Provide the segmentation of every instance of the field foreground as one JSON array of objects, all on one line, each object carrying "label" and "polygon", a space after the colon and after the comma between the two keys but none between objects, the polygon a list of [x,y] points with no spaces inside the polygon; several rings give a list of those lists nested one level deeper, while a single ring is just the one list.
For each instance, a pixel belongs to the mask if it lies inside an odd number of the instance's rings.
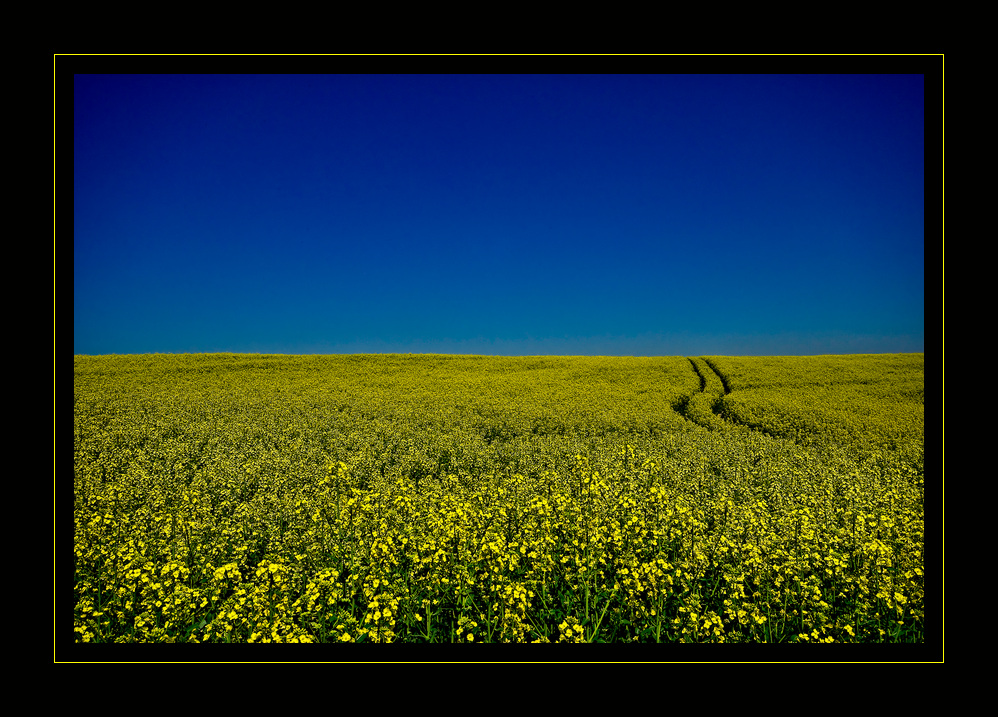
[{"label": "field foreground", "polygon": [[207,354],[74,357],[74,628],[76,642],[924,642],[924,355],[920,354],[795,357],[594,358],[413,355],[296,356]]}]

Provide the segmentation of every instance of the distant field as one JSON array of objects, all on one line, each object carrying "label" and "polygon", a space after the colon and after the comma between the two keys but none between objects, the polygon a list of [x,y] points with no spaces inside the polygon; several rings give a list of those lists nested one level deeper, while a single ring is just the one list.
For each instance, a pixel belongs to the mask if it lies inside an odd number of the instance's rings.
[{"label": "distant field", "polygon": [[74,357],[74,628],[77,642],[922,642],[924,638],[924,355],[920,354],[804,357],[501,357],[418,355],[289,356],[209,354]]},{"label": "distant field", "polygon": [[805,444],[818,442],[844,445],[879,446],[894,448],[910,443],[916,451],[921,451],[924,432],[924,354],[919,354],[764,358],[707,358],[731,390],[720,405],[720,411],[727,419],[763,430],[772,435],[792,439]]}]

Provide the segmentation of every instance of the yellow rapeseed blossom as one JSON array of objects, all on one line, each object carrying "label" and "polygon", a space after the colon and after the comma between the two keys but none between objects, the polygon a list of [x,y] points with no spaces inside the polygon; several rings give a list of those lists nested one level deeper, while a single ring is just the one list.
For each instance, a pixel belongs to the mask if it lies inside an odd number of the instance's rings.
[{"label": "yellow rapeseed blossom", "polygon": [[615,639],[622,642],[917,641],[924,640],[924,356],[616,358],[609,357],[279,356],[219,355],[74,357],[74,639],[81,642],[394,642],[541,642]]}]

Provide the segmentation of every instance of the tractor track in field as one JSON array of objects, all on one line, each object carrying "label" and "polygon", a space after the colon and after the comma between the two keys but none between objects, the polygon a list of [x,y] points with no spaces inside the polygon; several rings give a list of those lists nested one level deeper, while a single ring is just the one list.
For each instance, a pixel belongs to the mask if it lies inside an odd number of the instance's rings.
[{"label": "tractor track in field", "polygon": [[[708,427],[702,419],[698,421],[694,417],[696,410],[690,405],[702,403],[697,397],[707,395],[708,378],[712,378],[711,372],[716,375],[716,370],[701,358],[687,357],[693,369],[699,380],[699,391],[680,403],[675,408],[687,421]],[[710,401],[710,411],[721,420],[724,420],[714,408],[718,400]]]},{"label": "tractor track in field", "polygon": [[[726,379],[713,362],[703,357],[693,358],[687,357],[700,382],[700,390],[674,408],[689,422],[714,430],[723,423],[732,426],[744,426],[754,431],[768,435],[772,435],[763,428],[732,420],[724,415],[721,409],[723,398],[732,392],[732,388]],[[708,394],[708,385],[716,380],[722,388],[720,393],[714,393],[708,409],[714,418],[710,419],[701,407],[702,420],[697,420],[695,416],[696,412],[695,408],[691,410],[691,404],[695,402],[697,396]]]},{"label": "tractor track in field", "polygon": [[692,366],[694,371],[697,375],[699,379],[700,383],[700,393],[705,392],[706,388],[706,379],[696,361],[692,358],[688,358],[688,359]]},{"label": "tractor track in field", "polygon": [[[720,382],[723,388],[723,394],[716,397],[711,406],[711,412],[721,421],[732,426],[742,426],[756,432],[772,438],[781,438],[760,425],[756,425],[733,419],[723,414],[720,405],[724,397],[732,393],[732,389],[728,381],[718,369],[714,362],[704,357],[698,358]],[[690,359],[701,382],[701,393],[705,391],[708,377],[697,365],[695,359]],[[685,419],[697,422],[683,414]]]},{"label": "tractor track in field", "polygon": [[729,383],[716,367],[713,362],[703,357],[703,362],[716,374],[724,389],[724,395],[727,395],[731,393],[731,389]]}]

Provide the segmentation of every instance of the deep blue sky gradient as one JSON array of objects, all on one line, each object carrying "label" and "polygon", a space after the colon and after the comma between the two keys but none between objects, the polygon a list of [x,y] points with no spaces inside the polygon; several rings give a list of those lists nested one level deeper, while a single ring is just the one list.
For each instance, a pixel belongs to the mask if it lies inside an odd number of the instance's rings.
[{"label": "deep blue sky gradient", "polygon": [[924,91],[922,75],[691,75],[415,76],[361,75],[77,75],[74,84],[74,354],[178,352],[347,353],[377,352],[599,355],[808,354],[924,351]]}]

